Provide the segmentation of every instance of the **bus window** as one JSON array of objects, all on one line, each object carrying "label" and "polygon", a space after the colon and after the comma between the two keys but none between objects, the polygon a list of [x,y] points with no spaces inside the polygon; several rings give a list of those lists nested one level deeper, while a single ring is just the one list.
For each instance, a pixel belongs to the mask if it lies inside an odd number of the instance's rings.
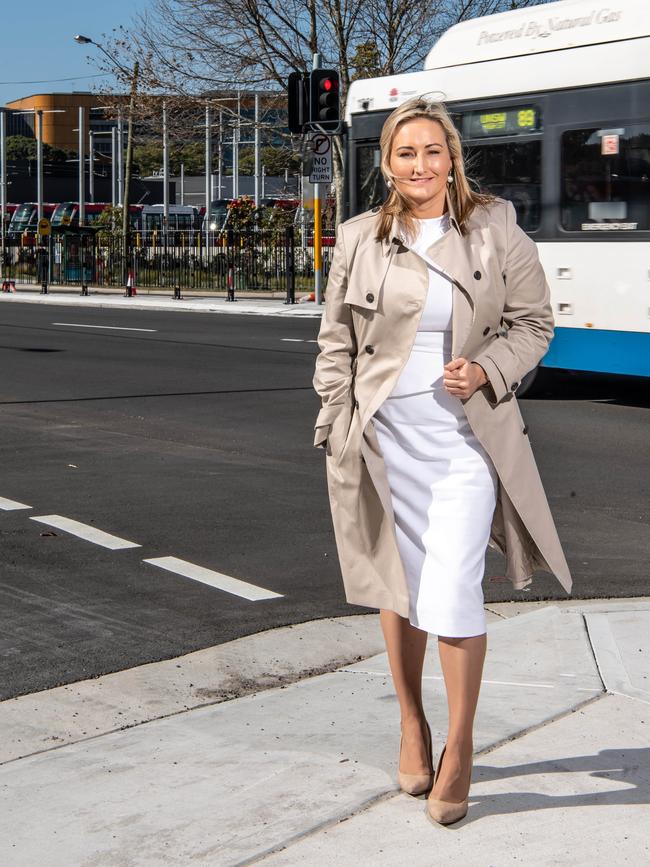
[{"label": "bus window", "polygon": [[382,203],[386,197],[387,193],[380,170],[380,151],[377,144],[359,146],[356,151],[357,165],[357,212],[362,212]]},{"label": "bus window", "polygon": [[518,224],[527,232],[531,232],[539,227],[541,212],[541,140],[509,143],[504,142],[469,146],[465,157],[466,171],[472,187],[476,187],[513,202],[517,213]]},{"label": "bus window", "polygon": [[612,128],[592,128],[567,131],[562,136],[562,170],[561,226],[570,231],[595,231],[650,230],[650,123]]}]

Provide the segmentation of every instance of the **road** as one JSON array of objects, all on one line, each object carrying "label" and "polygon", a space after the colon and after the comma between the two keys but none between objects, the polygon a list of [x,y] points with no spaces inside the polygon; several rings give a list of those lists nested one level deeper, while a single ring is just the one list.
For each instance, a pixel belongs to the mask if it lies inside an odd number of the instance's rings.
[{"label": "road", "polygon": [[[43,305],[3,305],[0,332],[2,435],[0,497],[31,508],[0,509],[0,698],[6,698],[185,653],[273,627],[312,619],[368,611],[346,605],[339,576],[325,485],[323,452],[312,448],[312,427],[319,403],[311,388],[318,321],[267,317],[71,308]],[[522,411],[572,572],[575,598],[647,594],[649,463],[647,443],[648,398],[646,385],[595,377],[561,378],[542,398],[522,400]],[[531,590],[514,592],[509,582],[492,581],[503,568],[499,556],[488,553],[485,587],[486,601],[566,597],[554,577],[538,575]],[[61,528],[61,519],[72,520],[139,547],[106,548]],[[179,574],[179,568],[214,582],[217,586]],[[161,559],[176,572],[148,562]]]}]

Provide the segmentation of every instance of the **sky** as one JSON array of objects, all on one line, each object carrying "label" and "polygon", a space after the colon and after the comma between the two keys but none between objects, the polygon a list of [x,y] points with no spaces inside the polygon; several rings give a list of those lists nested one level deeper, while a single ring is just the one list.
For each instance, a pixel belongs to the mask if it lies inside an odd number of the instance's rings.
[{"label": "sky", "polygon": [[[103,34],[110,35],[112,30],[120,25],[129,26],[135,13],[146,8],[148,0],[64,0],[57,2],[41,0],[0,0],[2,7],[2,22],[0,26],[0,105],[17,98],[43,92],[90,91],[107,79],[86,77],[97,73],[87,58],[91,53],[100,51],[91,45],[83,46],[74,42],[73,35],[80,33],[101,42]],[[72,79],[64,81],[52,81],[52,79]]]}]

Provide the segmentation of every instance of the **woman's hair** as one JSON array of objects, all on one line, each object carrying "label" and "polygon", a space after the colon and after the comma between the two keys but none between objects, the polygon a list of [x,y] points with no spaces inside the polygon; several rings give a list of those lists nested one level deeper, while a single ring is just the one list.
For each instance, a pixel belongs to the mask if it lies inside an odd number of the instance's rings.
[{"label": "woman's hair", "polygon": [[418,118],[425,118],[439,123],[444,131],[452,163],[453,181],[449,183],[449,191],[461,232],[466,235],[466,221],[477,205],[485,206],[494,200],[494,196],[475,192],[471,189],[466,175],[460,136],[443,102],[433,102],[423,97],[416,97],[407,101],[392,112],[384,123],[380,139],[381,159],[381,170],[385,181],[390,190],[388,197],[380,209],[377,241],[388,239],[391,229],[393,218],[397,217],[402,233],[411,240],[417,233],[409,202],[397,189],[394,180],[395,176],[390,169],[390,160],[393,141],[398,128],[406,122]]}]

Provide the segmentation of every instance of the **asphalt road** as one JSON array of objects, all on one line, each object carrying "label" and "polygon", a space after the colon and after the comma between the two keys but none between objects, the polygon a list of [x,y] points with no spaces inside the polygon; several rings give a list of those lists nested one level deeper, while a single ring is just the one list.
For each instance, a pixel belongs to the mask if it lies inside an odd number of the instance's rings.
[{"label": "asphalt road", "polygon": [[[273,627],[312,619],[368,611],[346,605],[339,575],[326,492],[323,451],[311,448],[312,427],[319,403],[311,388],[318,321],[268,317],[70,308],[45,305],[6,304],[1,307],[0,340],[2,430],[0,496],[32,508],[0,512],[0,699],[179,655]],[[575,598],[648,594],[649,529],[648,383],[597,377],[552,378],[542,398],[522,400],[522,411],[573,575]],[[281,595],[254,600],[160,568],[145,560],[170,556]],[[509,582],[493,581],[501,572],[501,558],[487,554],[485,600],[567,598],[553,576],[537,575],[531,590],[514,592]],[[112,551],[31,518],[53,515],[73,519],[140,546]]]}]

